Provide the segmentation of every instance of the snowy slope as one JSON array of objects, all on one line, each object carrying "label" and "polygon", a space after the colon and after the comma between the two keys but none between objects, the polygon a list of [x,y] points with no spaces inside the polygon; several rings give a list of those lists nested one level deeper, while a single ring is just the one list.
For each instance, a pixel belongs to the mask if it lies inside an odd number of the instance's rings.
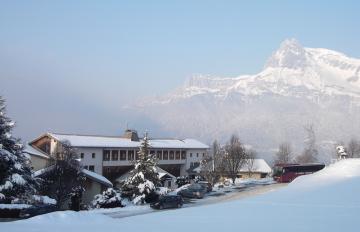
[{"label": "snowy slope", "polygon": [[78,213],[70,212],[58,212],[22,221],[0,224],[0,229],[6,231],[22,231],[26,227],[28,231],[54,231],[79,230],[88,232],[99,231],[119,231],[119,229],[126,231],[155,231],[159,232],[166,231],[180,232],[185,231],[247,231],[259,232],[268,231],[322,231],[331,232],[344,231],[353,232],[358,231],[358,213],[360,209],[360,159],[350,159],[341,161],[314,174],[300,177],[288,186],[280,190],[260,196],[236,201],[198,207],[185,208],[178,210],[168,210],[157,213],[119,219],[111,219],[103,215],[87,212]]}]

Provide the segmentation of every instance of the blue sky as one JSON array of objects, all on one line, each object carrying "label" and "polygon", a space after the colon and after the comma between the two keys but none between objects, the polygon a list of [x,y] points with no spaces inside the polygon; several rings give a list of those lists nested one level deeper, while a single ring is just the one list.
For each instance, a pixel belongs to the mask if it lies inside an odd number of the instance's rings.
[{"label": "blue sky", "polygon": [[[61,117],[64,122],[54,129],[69,130],[71,126],[85,127],[100,121],[115,121],[119,114],[118,107],[138,97],[165,93],[181,85],[190,75],[200,73],[221,76],[232,76],[255,73],[260,71],[266,60],[285,38],[295,38],[303,45],[309,47],[324,47],[342,52],[350,56],[360,58],[360,5],[358,1],[215,1],[17,1],[0,1],[0,92],[8,101],[8,113],[18,121],[18,132],[27,135],[53,129],[53,123],[29,118],[29,114],[38,117]],[[79,121],[90,112],[94,112],[88,121],[88,125],[82,125]],[[115,122],[102,127],[105,132],[114,132]]]}]

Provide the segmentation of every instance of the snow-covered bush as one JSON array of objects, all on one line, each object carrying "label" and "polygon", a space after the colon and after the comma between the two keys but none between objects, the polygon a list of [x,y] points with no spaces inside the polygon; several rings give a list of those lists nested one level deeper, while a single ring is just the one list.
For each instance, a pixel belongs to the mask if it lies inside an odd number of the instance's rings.
[{"label": "snow-covered bush", "polygon": [[176,183],[178,187],[180,187],[187,184],[190,184],[190,180],[188,176],[180,176],[176,178]]},{"label": "snow-covered bush", "polygon": [[92,205],[95,208],[107,208],[124,207],[123,203],[122,205],[122,200],[120,191],[118,191],[112,188],[109,188],[106,190],[101,194],[99,194],[95,195]]},{"label": "snow-covered bush", "polygon": [[157,199],[159,197],[156,193],[156,186],[160,186],[160,179],[156,167],[157,161],[154,155],[149,154],[149,147],[150,147],[147,135],[146,133],[141,144],[139,153],[139,159],[135,161],[134,169],[132,170],[129,178],[125,182],[123,186],[122,185],[123,196],[129,198],[135,204],[142,204],[146,202],[151,202]]},{"label": "snow-covered bush", "polygon": [[42,204],[51,205],[56,205],[56,200],[51,198],[47,196],[37,195],[32,195],[33,199],[32,204],[39,205],[44,205]]},{"label": "snow-covered bush", "polygon": [[194,182],[197,183],[200,181],[205,181],[205,180],[202,176],[198,175],[194,177]]},{"label": "snow-covered bush", "polygon": [[15,124],[15,123],[5,116],[5,101],[0,97],[0,203],[10,203],[14,202],[23,203],[28,203],[32,195],[36,192],[38,185],[38,180],[32,177],[29,156],[23,153],[23,147],[20,143],[20,140],[12,137],[11,132]]},{"label": "snow-covered bush", "polygon": [[156,194],[160,196],[167,195],[171,190],[169,188],[165,187],[157,187],[156,190]]}]

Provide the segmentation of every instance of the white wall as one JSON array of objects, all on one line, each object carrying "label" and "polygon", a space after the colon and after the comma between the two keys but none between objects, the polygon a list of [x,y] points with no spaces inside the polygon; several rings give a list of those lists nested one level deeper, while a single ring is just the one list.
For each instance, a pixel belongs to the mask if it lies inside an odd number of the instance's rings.
[{"label": "white wall", "polygon": [[208,153],[206,149],[194,149],[192,150],[187,150],[186,167],[186,169],[190,168],[191,163],[200,162]]},{"label": "white wall", "polygon": [[[84,153],[84,158],[82,159],[81,160],[82,165],[87,166],[94,165],[94,171],[99,174],[102,175],[102,163],[103,149],[101,148],[76,148],[79,155],[82,153]],[[92,158],[92,153],[95,153],[95,158]]]},{"label": "white wall", "polygon": [[[183,164],[180,171],[180,175],[182,176],[187,175],[187,174],[186,170],[190,168],[191,164],[191,163],[200,162],[201,162],[205,155],[206,157],[208,153],[208,150],[206,149],[190,149],[186,151],[186,161],[184,166]],[[204,153],[204,156],[203,155]]]}]

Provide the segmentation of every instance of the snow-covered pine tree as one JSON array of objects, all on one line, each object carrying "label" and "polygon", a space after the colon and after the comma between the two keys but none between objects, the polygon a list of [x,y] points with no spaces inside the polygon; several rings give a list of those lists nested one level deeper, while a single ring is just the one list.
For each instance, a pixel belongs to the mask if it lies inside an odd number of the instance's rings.
[{"label": "snow-covered pine tree", "polygon": [[150,154],[149,150],[150,146],[148,136],[146,132],[141,144],[139,152],[138,151],[139,158],[135,161],[134,168],[131,172],[129,178],[125,182],[123,186],[123,196],[131,199],[135,204],[147,202],[150,202],[156,198],[156,186],[159,186],[161,182],[156,168],[157,160],[154,154]]},{"label": "snow-covered pine tree", "polygon": [[11,135],[12,130],[15,124],[12,120],[5,115],[6,107],[4,99],[0,95],[0,202],[7,203],[29,203],[38,186],[38,181],[32,177],[32,172],[30,166],[29,156],[23,153],[23,147],[20,143],[20,140],[15,138]]}]

